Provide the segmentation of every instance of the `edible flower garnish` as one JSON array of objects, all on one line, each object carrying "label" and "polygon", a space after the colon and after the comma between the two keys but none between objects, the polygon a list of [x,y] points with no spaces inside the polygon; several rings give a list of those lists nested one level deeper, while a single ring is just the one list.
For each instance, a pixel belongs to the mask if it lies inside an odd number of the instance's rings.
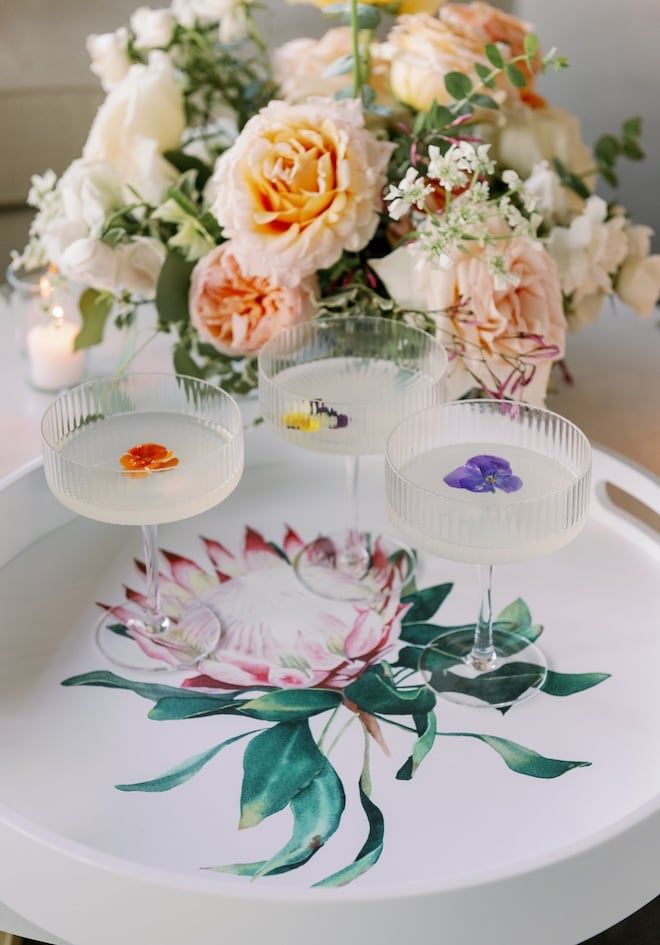
[{"label": "edible flower garnish", "polygon": [[500,457],[489,455],[477,455],[467,460],[465,464],[457,468],[444,477],[444,482],[454,488],[461,488],[476,493],[494,493],[498,488],[506,493],[516,492],[522,487],[523,483],[519,477],[512,474],[511,464]]},{"label": "edible flower garnish", "polygon": [[287,428],[303,432],[313,432],[323,429],[336,429],[345,428],[349,422],[349,417],[345,414],[341,414],[324,404],[322,400],[317,399],[310,402],[309,412],[290,412],[283,415],[280,419],[280,423]]},{"label": "edible flower garnish", "polygon": [[158,443],[143,443],[131,448],[120,458],[120,462],[127,475],[136,478],[142,477],[154,472],[173,468],[178,465],[179,461],[172,451]]}]

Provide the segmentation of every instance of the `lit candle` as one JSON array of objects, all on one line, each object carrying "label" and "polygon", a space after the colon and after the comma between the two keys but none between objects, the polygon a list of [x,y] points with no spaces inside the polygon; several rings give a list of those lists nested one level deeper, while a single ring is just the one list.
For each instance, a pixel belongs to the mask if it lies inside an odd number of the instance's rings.
[{"label": "lit candle", "polygon": [[47,323],[33,326],[27,334],[26,341],[30,373],[30,380],[33,386],[41,390],[54,391],[73,386],[81,381],[84,375],[84,352],[74,352],[74,341],[79,329],[72,322],[65,320],[63,308],[55,305]]}]

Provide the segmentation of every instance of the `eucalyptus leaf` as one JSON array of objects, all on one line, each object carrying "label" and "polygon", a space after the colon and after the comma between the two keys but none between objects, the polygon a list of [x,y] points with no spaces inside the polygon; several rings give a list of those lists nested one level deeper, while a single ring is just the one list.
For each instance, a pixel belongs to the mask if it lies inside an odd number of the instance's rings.
[{"label": "eucalyptus leaf", "polygon": [[354,57],[350,54],[346,54],[334,60],[322,73],[323,77],[330,77],[348,74],[352,72],[354,67]]},{"label": "eucalyptus leaf", "polygon": [[312,736],[307,722],[280,722],[252,739],[245,751],[243,762],[243,779],[241,797],[240,828],[253,827],[269,816],[286,807],[298,793],[305,789],[317,776],[324,766],[325,760]]},{"label": "eucalyptus leaf", "polygon": [[495,68],[500,69],[504,68],[504,60],[498,46],[494,43],[488,43],[485,47],[485,53],[489,61]]},{"label": "eucalyptus leaf", "polygon": [[451,97],[457,100],[469,97],[473,90],[473,85],[471,79],[464,73],[451,71],[447,73],[444,78],[444,84],[447,91]]},{"label": "eucalyptus leaf", "polygon": [[485,64],[476,61],[475,66],[475,71],[485,86],[492,89],[496,88],[496,84],[491,71]]},{"label": "eucalyptus leaf", "polygon": [[443,737],[465,737],[480,740],[497,752],[509,768],[517,773],[541,779],[550,779],[558,777],[575,768],[590,766],[591,762],[555,759],[544,756],[533,750],[512,741],[496,736],[476,733],[462,732],[440,733]]},{"label": "eucalyptus leaf", "polygon": [[523,88],[527,85],[527,80],[524,74],[516,65],[510,63],[505,66],[505,70],[507,77],[512,84],[513,85],[518,88]]}]

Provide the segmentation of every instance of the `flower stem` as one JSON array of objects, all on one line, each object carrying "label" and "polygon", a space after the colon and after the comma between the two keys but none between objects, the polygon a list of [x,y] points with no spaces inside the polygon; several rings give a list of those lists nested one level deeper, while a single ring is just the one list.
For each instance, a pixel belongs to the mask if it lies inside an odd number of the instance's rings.
[{"label": "flower stem", "polygon": [[351,18],[352,40],[353,64],[353,98],[362,98],[361,50],[360,47],[360,32],[358,24],[358,0],[351,0]]}]

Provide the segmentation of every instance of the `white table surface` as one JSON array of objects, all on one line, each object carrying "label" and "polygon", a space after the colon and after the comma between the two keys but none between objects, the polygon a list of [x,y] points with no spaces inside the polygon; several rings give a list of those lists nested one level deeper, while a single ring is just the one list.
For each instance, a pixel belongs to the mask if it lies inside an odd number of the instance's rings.
[{"label": "white table surface", "polygon": [[[574,420],[599,445],[616,452],[660,476],[660,311],[649,319],[641,319],[625,309],[606,307],[599,322],[570,338],[567,364],[575,380],[571,386],[558,379],[558,388],[548,398],[548,406]],[[13,326],[8,309],[0,300],[0,479],[40,456],[39,420],[53,395],[35,391],[26,383],[27,365],[16,349]],[[61,939],[39,929],[0,903],[0,929],[58,944]],[[140,356],[134,366],[149,369],[170,369],[167,338],[160,338]],[[110,344],[105,352],[97,353],[91,367],[102,374],[114,357]]]}]

